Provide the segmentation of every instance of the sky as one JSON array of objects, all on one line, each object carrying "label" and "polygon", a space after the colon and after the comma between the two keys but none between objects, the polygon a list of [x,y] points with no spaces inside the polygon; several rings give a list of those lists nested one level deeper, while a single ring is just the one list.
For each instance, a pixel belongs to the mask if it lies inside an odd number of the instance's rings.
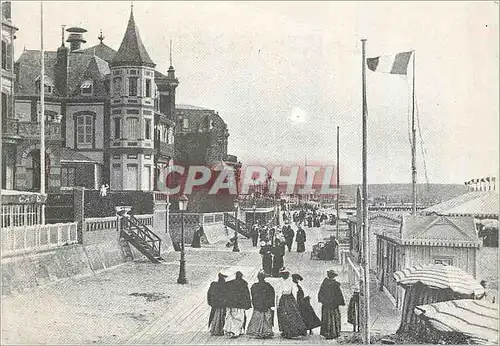
[{"label": "sky", "polygon": [[[173,42],[173,62],[180,84],[177,90],[177,102],[217,110],[229,126],[229,153],[236,155],[241,163],[266,162],[303,164],[305,160],[331,165],[336,163],[336,127],[340,127],[340,183],[360,183],[362,178],[361,38],[367,38],[366,53],[368,57],[415,50],[415,89],[418,126],[417,169],[419,183],[463,183],[471,179],[498,175],[499,138],[499,65],[498,4],[494,2],[270,2],[157,2],[137,1],[133,3],[135,21],[148,52],[160,71],[166,72],[169,65],[169,39]],[[368,183],[411,183],[411,149],[409,139],[412,80],[411,63],[408,76],[375,73],[367,70],[368,136]],[[117,50],[123,37],[130,13],[131,2],[44,2],[44,43],[47,50],[55,50],[61,42],[61,24],[87,28],[85,48],[97,44],[100,28],[105,36],[104,43]],[[13,23],[18,26],[15,56],[19,56],[23,49],[40,49],[40,6],[38,2],[12,2]]]}]

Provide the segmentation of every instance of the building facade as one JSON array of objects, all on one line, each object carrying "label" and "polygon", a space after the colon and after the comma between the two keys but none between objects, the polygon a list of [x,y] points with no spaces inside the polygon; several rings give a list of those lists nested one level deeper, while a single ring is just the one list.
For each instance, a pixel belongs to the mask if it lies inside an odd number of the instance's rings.
[{"label": "building facade", "polygon": [[[103,43],[104,37],[100,35],[98,45],[83,49],[85,29],[76,27],[63,30],[61,45],[56,51],[47,50],[44,54],[45,131],[46,149],[46,188],[48,192],[79,186],[89,189],[97,189],[103,184],[109,184],[112,190],[127,190],[150,191],[155,189],[157,181],[174,155],[174,127],[175,89],[178,83],[172,65],[166,76],[155,70],[155,63],[151,60],[143,44],[132,12],[118,52]],[[15,89],[15,110],[9,116],[1,114],[4,121],[3,136],[14,143],[9,149],[3,151],[7,157],[4,161],[10,163],[3,172],[5,186],[15,189],[36,191],[40,190],[40,125],[39,121],[41,56],[39,50],[24,50],[14,65],[12,73]]]},{"label": "building facade", "polygon": [[[1,94],[2,132],[5,133],[5,129],[9,126],[10,121],[14,118],[14,84],[15,80],[14,67],[14,46],[15,34],[18,29],[12,23],[11,2],[1,2],[2,9],[1,14],[2,27],[1,42],[1,57],[2,61],[1,80]],[[1,177],[2,189],[14,189],[14,184],[15,157],[14,153],[18,142],[16,136],[8,136],[2,135],[2,168]]]}]

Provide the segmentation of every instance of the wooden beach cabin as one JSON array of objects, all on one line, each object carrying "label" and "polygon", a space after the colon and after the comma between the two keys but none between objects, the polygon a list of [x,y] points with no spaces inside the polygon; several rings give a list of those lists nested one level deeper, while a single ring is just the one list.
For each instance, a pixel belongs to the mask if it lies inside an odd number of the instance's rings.
[{"label": "wooden beach cabin", "polygon": [[381,290],[384,290],[393,301],[397,307],[401,308],[404,290],[396,284],[393,273],[415,265],[421,265],[437,263],[444,263],[458,267],[475,277],[477,276],[477,256],[480,245],[480,241],[477,234],[474,217],[459,217],[428,215],[403,215],[400,229],[384,227],[375,230],[376,244],[374,251],[376,255],[376,263],[374,267]]}]

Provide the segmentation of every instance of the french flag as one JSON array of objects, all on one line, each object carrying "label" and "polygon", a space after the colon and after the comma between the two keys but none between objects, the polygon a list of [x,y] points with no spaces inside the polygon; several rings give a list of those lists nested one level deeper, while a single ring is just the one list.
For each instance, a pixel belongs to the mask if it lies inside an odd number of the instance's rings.
[{"label": "french flag", "polygon": [[412,54],[412,50],[408,52],[404,52],[393,55],[385,55],[372,58],[367,58],[367,67],[371,70],[375,72],[406,75],[407,73],[407,68]]}]

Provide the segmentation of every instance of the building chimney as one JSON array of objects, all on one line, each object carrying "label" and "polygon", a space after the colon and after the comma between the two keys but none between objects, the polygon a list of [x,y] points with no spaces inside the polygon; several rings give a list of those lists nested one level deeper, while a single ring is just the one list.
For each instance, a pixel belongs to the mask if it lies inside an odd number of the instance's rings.
[{"label": "building chimney", "polygon": [[55,89],[59,95],[64,97],[67,96],[67,86],[68,64],[68,56],[69,52],[67,48],[64,43],[64,24],[61,29],[62,33],[62,39],[61,46],[57,50],[56,62],[54,66]]},{"label": "building chimney", "polygon": [[11,21],[11,3],[10,1],[6,1],[2,3],[3,17],[4,18],[9,21]]},{"label": "building chimney", "polygon": [[70,43],[70,52],[74,52],[79,50],[81,49],[81,45],[82,43],[86,43],[86,41],[83,37],[83,33],[87,32],[87,30],[82,28],[77,27],[73,27],[66,30],[66,31],[70,33],[68,39],[65,41]]}]

